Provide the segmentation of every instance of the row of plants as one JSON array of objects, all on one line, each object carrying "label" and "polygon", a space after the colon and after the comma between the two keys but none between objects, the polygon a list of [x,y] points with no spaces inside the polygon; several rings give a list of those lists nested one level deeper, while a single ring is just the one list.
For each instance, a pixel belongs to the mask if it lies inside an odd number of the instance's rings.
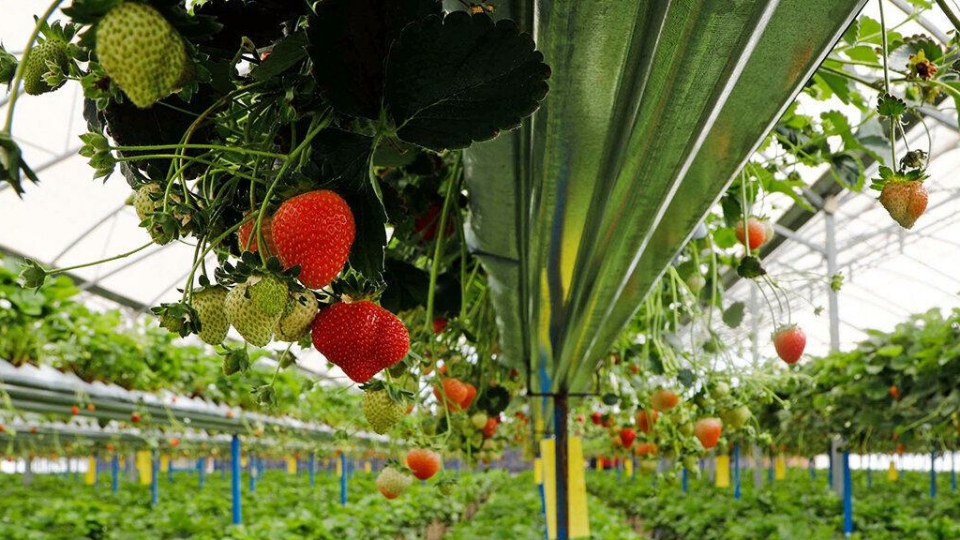
[{"label": "row of plants", "polygon": [[[655,484],[648,476],[618,479],[614,473],[588,473],[588,490],[640,522],[648,537],[659,540],[678,540],[684,538],[696,538],[706,540],[741,540],[764,538],[791,540],[844,538],[841,499],[828,488],[824,473],[813,480],[805,469],[789,469],[785,480],[765,484],[756,491],[751,480],[742,483],[742,499],[734,501],[732,488],[717,488],[705,479],[691,479],[688,492],[684,494],[678,482],[661,477]],[[928,493],[928,476],[923,473],[906,472],[896,483],[876,475],[868,488],[866,472],[855,472],[853,479],[854,507],[854,533],[850,539],[891,540],[906,538],[921,540],[944,540],[960,536],[960,514],[957,509],[960,496],[955,492],[941,492],[932,500]],[[940,474],[940,485],[948,485],[949,477]]]},{"label": "row of plants", "polygon": [[196,475],[178,473],[174,482],[161,482],[158,506],[151,506],[149,487],[123,481],[117,494],[111,493],[109,483],[103,482],[98,486],[80,486],[75,479],[49,475],[35,475],[30,486],[23,485],[17,475],[0,475],[0,485],[5,501],[0,510],[0,537],[12,540],[122,540],[148,537],[152,538],[209,540],[386,538],[410,540],[424,538],[426,529],[436,522],[446,527],[461,522],[469,505],[474,507],[493,491],[512,482],[507,474],[495,471],[463,475],[450,495],[441,495],[431,488],[414,485],[410,487],[412,496],[399,501],[388,501],[376,493],[373,476],[357,472],[351,477],[348,505],[340,506],[339,479],[318,474],[316,486],[311,488],[305,475],[293,476],[275,471],[267,471],[253,492],[243,491],[243,526],[231,526],[230,483],[218,474],[208,475],[203,490],[198,490]]}]

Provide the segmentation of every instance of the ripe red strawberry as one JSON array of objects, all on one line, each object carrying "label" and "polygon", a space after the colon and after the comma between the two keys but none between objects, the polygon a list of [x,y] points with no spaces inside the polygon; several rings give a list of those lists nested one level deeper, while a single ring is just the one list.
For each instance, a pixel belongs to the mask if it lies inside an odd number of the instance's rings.
[{"label": "ripe red strawberry", "polygon": [[80,412],[80,408],[77,406],[75,405],[71,407],[71,414],[75,416],[79,414]]},{"label": "ripe red strawberry", "polygon": [[706,418],[698,420],[695,424],[695,435],[705,449],[713,448],[718,442],[721,434],[722,426],[722,421],[718,418]]},{"label": "ripe red strawberry", "polygon": [[749,236],[749,246],[751,250],[756,249],[763,245],[767,239],[764,225],[760,220],[754,217],[750,217],[747,221],[745,228],[743,220],[738,221],[735,227],[735,233],[738,240],[742,245],[747,245],[747,239]]},{"label": "ripe red strawberry", "polygon": [[141,420],[141,416],[139,413],[133,412],[135,413],[131,413],[131,420],[133,423],[137,423]]},{"label": "ripe red strawberry", "polygon": [[484,438],[489,439],[495,435],[499,425],[499,422],[494,418],[488,418],[487,422],[483,427]]},{"label": "ripe red strawberry", "polygon": [[880,202],[894,220],[904,228],[909,229],[913,227],[917,219],[925,212],[928,202],[928,191],[922,182],[917,180],[893,180],[884,184],[879,198]]},{"label": "ripe red strawberry", "polygon": [[388,499],[394,499],[401,495],[409,486],[412,482],[412,478],[394,467],[387,465],[379,474],[376,480],[378,490],[382,495]]},{"label": "ripe red strawberry", "polygon": [[636,421],[638,429],[642,432],[646,434],[650,433],[658,418],[658,414],[656,410],[641,410],[636,413]]},{"label": "ripe red strawberry", "polygon": [[0,425],[0,433],[3,433],[5,430],[4,426],[1,423]]},{"label": "ripe red strawberry", "polygon": [[461,409],[461,404],[467,399],[469,392],[468,386],[456,378],[444,378],[442,381],[442,389],[438,386],[434,387],[434,395],[440,403],[445,403],[448,409],[452,411],[456,411]]},{"label": "ripe red strawberry", "polygon": [[[431,241],[436,237],[436,233],[439,226],[440,216],[442,209],[441,205],[434,203],[429,206],[425,212],[414,221],[414,228],[421,236],[425,241]],[[450,237],[454,231],[453,216],[448,215],[445,232],[445,237]]]},{"label": "ripe red strawberry", "polygon": [[[252,219],[243,224],[238,230],[239,246],[241,251],[259,252],[258,236],[252,234],[256,218],[257,211]],[[273,238],[273,216],[265,215],[261,223],[261,232],[267,247],[266,253],[268,256],[278,254],[276,244]]]},{"label": "ripe red strawberry", "polygon": [[670,390],[659,389],[654,391],[651,397],[651,405],[653,410],[662,412],[671,410],[673,408],[678,404],[679,398],[676,393]]},{"label": "ripe red strawberry", "polygon": [[443,332],[447,326],[448,322],[448,319],[441,317],[435,317],[432,324],[434,333],[439,334]]},{"label": "ripe red strawberry", "polygon": [[95,411],[96,408],[94,404],[92,403],[88,403],[86,407],[88,411]]},{"label": "ripe red strawberry", "polygon": [[352,303],[337,303],[319,312],[313,323],[312,338],[315,348],[334,364],[341,368],[352,381],[365,383],[382,370],[391,367],[404,358],[409,350],[409,334],[402,321],[390,312],[371,302],[365,300]]},{"label": "ripe red strawberry", "polygon": [[655,443],[646,442],[642,443],[639,443],[634,450],[635,454],[638,456],[645,456],[656,455],[658,451],[658,447]]},{"label": "ripe red strawberry", "polygon": [[785,362],[791,365],[796,363],[802,355],[806,344],[806,338],[804,333],[801,329],[794,325],[779,327],[772,337],[773,343],[778,356]]},{"label": "ripe red strawberry", "polygon": [[344,199],[334,192],[327,190],[318,190],[293,197],[281,204],[273,219],[272,228],[278,256],[285,267],[300,266],[299,281],[309,288],[318,289],[329,285],[342,269],[347,261],[356,233],[353,213]]},{"label": "ripe red strawberry", "polygon": [[624,427],[620,429],[619,436],[620,440],[624,448],[630,448],[636,438],[637,432],[632,428]]},{"label": "ripe red strawberry", "polygon": [[413,473],[415,477],[421,480],[427,480],[436,474],[440,469],[442,465],[442,461],[439,454],[429,449],[412,449],[408,451],[406,458],[406,465]]},{"label": "ripe red strawberry", "polygon": [[598,411],[596,411],[591,414],[591,419],[592,423],[596,425],[600,425],[602,422],[602,414]]},{"label": "ripe red strawberry", "polygon": [[894,400],[899,401],[900,397],[900,394],[897,386],[896,385],[892,385],[889,390],[891,396]]},{"label": "ripe red strawberry", "polygon": [[175,437],[169,440],[171,447],[176,448],[180,445],[180,439]]},{"label": "ripe red strawberry", "polygon": [[467,390],[467,394],[459,403],[461,410],[468,410],[477,394],[477,390],[475,386],[469,383],[463,383]]}]

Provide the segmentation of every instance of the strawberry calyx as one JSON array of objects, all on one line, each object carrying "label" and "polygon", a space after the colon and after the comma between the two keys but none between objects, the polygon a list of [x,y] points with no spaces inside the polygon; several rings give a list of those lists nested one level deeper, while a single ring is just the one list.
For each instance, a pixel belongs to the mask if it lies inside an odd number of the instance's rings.
[{"label": "strawberry calyx", "polygon": [[924,153],[918,150],[910,153],[901,160],[901,164],[919,164],[916,168],[903,167],[898,172],[886,166],[880,166],[878,170],[880,177],[871,179],[870,188],[878,191],[882,191],[885,185],[893,183],[924,182],[929,176],[925,169],[921,167]]}]

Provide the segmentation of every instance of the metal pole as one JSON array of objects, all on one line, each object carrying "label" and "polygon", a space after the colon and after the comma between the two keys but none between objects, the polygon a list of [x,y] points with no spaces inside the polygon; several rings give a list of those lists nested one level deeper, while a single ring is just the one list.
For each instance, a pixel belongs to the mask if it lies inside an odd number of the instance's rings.
[{"label": "metal pole", "polygon": [[347,489],[348,479],[346,453],[341,452],[340,457],[341,470],[340,483],[340,501],[342,506],[346,506],[347,502]]},{"label": "metal pole", "polygon": [[733,446],[732,456],[734,472],[734,497],[736,501],[741,499],[740,463],[740,449],[738,443]]},{"label": "metal pole", "polygon": [[309,482],[311,487],[315,487],[315,473],[316,457],[315,452],[311,452],[309,456],[308,466],[309,476]]},{"label": "metal pole", "polygon": [[231,441],[231,477],[232,499],[232,523],[235,525],[240,525],[242,521],[241,492],[241,487],[240,440],[238,435],[234,434]]},{"label": "metal pole", "polygon": [[931,450],[930,479],[930,497],[935,498],[937,494],[936,475],[935,466],[936,452]]},{"label": "metal pole", "polygon": [[198,476],[198,484],[199,490],[203,491],[205,480],[206,457],[198,458],[197,466]]},{"label": "metal pole", "polygon": [[564,390],[554,397],[554,422],[556,449],[555,463],[557,515],[557,540],[569,540],[569,518],[568,475],[569,471],[568,462],[568,434],[567,429],[568,397]]},{"label": "metal pole", "polygon": [[[829,278],[838,273],[835,213],[838,208],[838,204],[835,197],[829,197],[824,200],[823,207],[825,219],[825,243],[827,263],[827,272]],[[840,342],[839,331],[840,327],[838,293],[828,286],[827,291],[829,303],[830,347],[832,351],[838,351]]]},{"label": "metal pole", "polygon": [[844,451],[842,455],[843,481],[843,487],[844,533],[848,538],[853,532],[852,494],[852,488],[851,473],[849,459],[849,451]]},{"label": "metal pole", "polygon": [[256,489],[256,478],[258,473],[256,463],[257,465],[257,458],[255,454],[251,454],[249,458],[249,492],[253,493]]},{"label": "metal pole", "polygon": [[154,507],[158,504],[159,498],[159,488],[158,490],[159,483],[158,479],[160,470],[159,455],[159,451],[155,449],[152,452],[151,468],[152,472],[151,477],[151,503]]},{"label": "metal pole", "polygon": [[113,493],[117,493],[119,489],[119,459],[118,454],[114,453],[112,457],[111,466],[111,485]]},{"label": "metal pole", "polygon": [[683,493],[688,493],[688,480],[689,472],[688,470],[685,466],[682,471],[682,489]]}]

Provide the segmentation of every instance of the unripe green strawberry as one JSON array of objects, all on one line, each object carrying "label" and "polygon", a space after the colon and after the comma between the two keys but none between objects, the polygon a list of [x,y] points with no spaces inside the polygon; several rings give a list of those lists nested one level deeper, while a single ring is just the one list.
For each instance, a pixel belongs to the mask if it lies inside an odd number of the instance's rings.
[{"label": "unripe green strawberry", "polygon": [[144,184],[135,191],[133,198],[133,205],[141,222],[151,219],[151,223],[147,230],[154,242],[162,245],[167,243],[172,240],[169,235],[165,234],[162,226],[159,221],[153,218],[153,214],[162,208],[162,202],[154,199],[152,194],[159,194],[163,189],[157,184]]},{"label": "unripe green strawberry", "polygon": [[137,2],[123,2],[112,9],[101,19],[96,28],[96,53],[100,63],[108,75],[124,92],[137,107],[146,108],[177,90],[183,82],[184,73],[188,71],[188,59],[183,39],[162,14],[148,4]]},{"label": "unripe green strawberry", "polygon": [[193,294],[192,304],[197,313],[201,327],[198,335],[201,340],[210,345],[219,345],[224,341],[230,326],[225,310],[225,304],[228,290],[221,286],[206,288]]},{"label": "unripe green strawberry", "polygon": [[59,40],[48,40],[38,45],[31,51],[24,69],[23,77],[24,91],[31,95],[38,95],[55,90],[61,86],[66,80],[61,81],[56,87],[49,86],[43,77],[51,70],[47,63],[55,65],[62,72],[66,72],[69,68],[69,57],[67,53],[67,43]]},{"label": "unripe green strawberry", "polygon": [[280,320],[276,329],[276,339],[283,341],[297,341],[308,331],[319,309],[319,304],[314,294],[309,291],[299,291],[289,294]]},{"label": "unripe green strawberry", "polygon": [[439,482],[438,485],[439,492],[444,496],[449,496],[453,494],[455,490],[456,485],[456,481],[452,479],[444,479]]},{"label": "unripe green strawberry", "polygon": [[478,412],[471,416],[470,420],[473,425],[476,429],[483,429],[486,425],[488,420],[488,416],[482,412]]},{"label": "unripe green strawberry", "polygon": [[288,292],[288,287],[282,280],[273,275],[268,275],[264,276],[258,281],[250,286],[249,295],[259,309],[264,313],[270,316],[281,314],[287,302]]},{"label": "unripe green strawberry", "polygon": [[362,409],[364,416],[374,431],[379,434],[385,433],[405,416],[406,410],[404,405],[393,400],[386,390],[369,390],[365,392],[362,404]]},{"label": "unripe green strawberry", "polygon": [[226,295],[225,310],[229,321],[233,326],[249,344],[259,347],[267,345],[271,340],[277,324],[282,314],[282,310],[273,315],[269,315],[261,310],[250,296],[250,288],[261,280],[261,276],[251,276],[243,283],[237,285]]},{"label": "unripe green strawberry", "polygon": [[401,495],[412,483],[412,477],[391,466],[386,466],[380,473],[377,478],[376,482],[378,490],[388,499],[394,499]]}]

